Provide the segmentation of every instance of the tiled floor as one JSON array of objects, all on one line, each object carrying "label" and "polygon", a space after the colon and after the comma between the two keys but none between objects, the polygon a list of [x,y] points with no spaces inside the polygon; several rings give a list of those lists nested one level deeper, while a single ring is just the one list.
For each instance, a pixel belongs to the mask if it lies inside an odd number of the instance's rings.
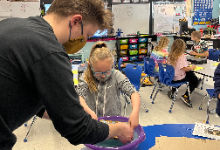
[{"label": "tiled floor", "polygon": [[[140,114],[140,124],[143,126],[158,124],[188,123],[192,124],[196,122],[203,122],[206,118],[206,102],[203,106],[204,110],[199,110],[199,107],[203,98],[206,93],[206,88],[213,88],[214,82],[209,77],[209,81],[205,81],[204,90],[196,89],[191,96],[192,100],[193,108],[186,107],[180,99],[180,97],[185,91],[187,86],[183,86],[179,88],[179,92],[177,100],[174,106],[173,111],[171,114],[168,111],[172,102],[167,96],[168,87],[166,87],[160,92],[159,92],[154,104],[151,104],[151,99],[149,98],[153,88],[153,86],[143,87],[139,90],[142,98],[150,112],[145,113],[143,107],[141,107]],[[12,150],[77,150],[81,149],[84,145],[74,146],[69,144],[67,140],[61,137],[59,133],[55,130],[51,121],[41,119],[37,119],[37,120],[33,127],[31,131],[27,142],[23,142],[25,136],[28,130],[29,125],[28,127],[22,126],[14,132],[17,136],[18,139],[16,144]],[[210,124],[220,125],[220,118],[217,118],[215,113],[214,115],[210,115]],[[132,106],[128,105],[127,111],[127,115],[129,115],[131,111]],[[216,105],[216,101],[211,101],[211,109]]]}]

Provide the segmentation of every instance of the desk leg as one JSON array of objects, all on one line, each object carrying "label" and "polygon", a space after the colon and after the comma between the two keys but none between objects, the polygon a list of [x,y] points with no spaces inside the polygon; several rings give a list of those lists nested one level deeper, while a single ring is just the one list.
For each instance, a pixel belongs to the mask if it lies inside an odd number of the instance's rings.
[{"label": "desk leg", "polygon": [[209,112],[210,102],[212,98],[209,96],[209,99],[207,103],[207,115],[206,124],[209,124],[209,116],[210,110]]},{"label": "desk leg", "polygon": [[203,90],[204,80],[205,80],[205,76],[203,75],[202,83],[201,88],[201,90]]}]

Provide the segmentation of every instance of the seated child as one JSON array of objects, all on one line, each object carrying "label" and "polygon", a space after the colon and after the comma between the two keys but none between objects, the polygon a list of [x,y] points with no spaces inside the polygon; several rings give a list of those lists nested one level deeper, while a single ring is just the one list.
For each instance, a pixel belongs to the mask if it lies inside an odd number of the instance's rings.
[{"label": "seated child", "polygon": [[192,39],[195,43],[192,48],[193,51],[189,53],[192,55],[199,56],[197,57],[207,58],[209,55],[208,46],[204,40],[201,40],[201,33],[198,31],[193,31],[191,35],[191,41]]},{"label": "seated child", "polygon": [[97,117],[110,116],[121,116],[121,105],[120,96],[121,90],[125,94],[131,98],[132,106],[133,110],[129,118],[129,123],[132,129],[133,129],[139,125],[139,117],[140,101],[140,97],[134,86],[130,83],[129,79],[124,76],[120,71],[114,70],[114,64],[113,57],[110,51],[104,42],[98,42],[94,44],[90,53],[88,65],[87,69],[85,73],[81,78],[76,90],[79,95],[81,104],[84,108],[87,113],[91,115],[93,119],[97,119]]},{"label": "seated child", "polygon": [[164,36],[160,38],[159,43],[153,50],[150,57],[154,59],[155,63],[155,68],[154,72],[159,72],[159,68],[158,63],[166,63],[168,54],[167,50],[165,48],[168,46],[169,42],[169,38],[165,36]]},{"label": "seated child", "polygon": [[216,68],[213,80],[215,81],[214,85],[215,93],[216,94],[218,99],[217,103],[216,112],[218,115],[219,117],[220,115],[220,66],[219,64],[217,68]]},{"label": "seated child", "polygon": [[[191,94],[198,85],[199,84],[199,80],[198,79],[192,70],[196,68],[196,66],[195,65],[189,66],[184,54],[186,46],[184,41],[180,39],[178,39],[174,41],[171,47],[171,50],[168,56],[168,58],[167,63],[173,66],[175,70],[175,75],[173,81],[174,82],[178,83],[179,82],[183,82],[187,81],[189,82],[190,92]],[[192,107],[192,104],[190,103],[188,90],[187,89],[184,95],[182,95],[181,99],[187,106]],[[175,88],[173,88],[172,91],[169,91],[168,96],[173,97],[175,90]]]}]

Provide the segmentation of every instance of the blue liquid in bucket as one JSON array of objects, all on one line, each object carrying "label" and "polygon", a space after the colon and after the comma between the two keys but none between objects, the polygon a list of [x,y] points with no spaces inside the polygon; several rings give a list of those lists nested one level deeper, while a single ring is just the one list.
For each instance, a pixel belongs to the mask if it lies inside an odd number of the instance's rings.
[{"label": "blue liquid in bucket", "polygon": [[[95,144],[96,146],[103,147],[117,147],[124,146],[124,144],[119,140],[112,139],[108,139],[108,140]],[[137,132],[135,130],[134,133],[134,140],[132,142],[138,139],[139,136]]]}]

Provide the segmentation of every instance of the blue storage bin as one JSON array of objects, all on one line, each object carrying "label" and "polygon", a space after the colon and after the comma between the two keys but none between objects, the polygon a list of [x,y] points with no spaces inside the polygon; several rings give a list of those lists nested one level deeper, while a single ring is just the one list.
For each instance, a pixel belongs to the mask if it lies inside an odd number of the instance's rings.
[{"label": "blue storage bin", "polygon": [[147,40],[147,38],[139,38],[139,43],[146,42]]},{"label": "blue storage bin", "polygon": [[130,60],[137,60],[138,58],[138,56],[130,56]]},{"label": "blue storage bin", "polygon": [[133,44],[128,46],[130,47],[128,48],[133,49],[137,49],[137,44]]}]

